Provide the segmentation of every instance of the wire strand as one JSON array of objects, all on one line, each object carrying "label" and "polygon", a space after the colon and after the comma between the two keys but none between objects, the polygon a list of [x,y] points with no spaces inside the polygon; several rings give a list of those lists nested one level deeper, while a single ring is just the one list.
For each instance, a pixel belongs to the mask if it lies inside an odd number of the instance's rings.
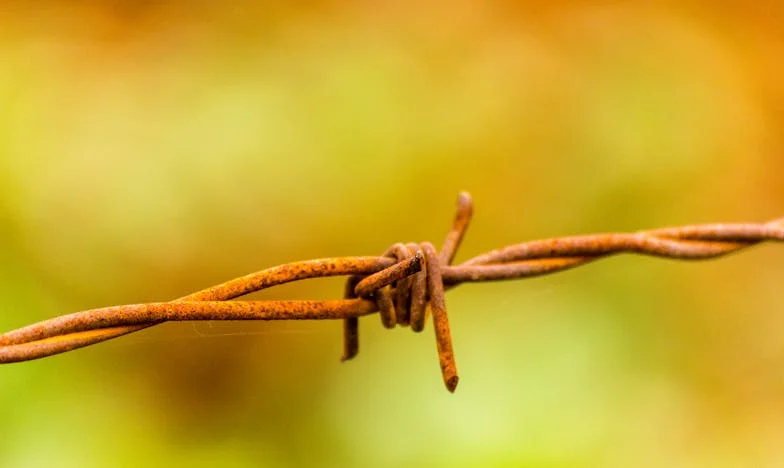
[{"label": "wire strand", "polygon": [[[359,317],[379,312],[384,327],[408,326],[417,333],[425,328],[429,307],[434,325],[439,361],[445,386],[451,392],[456,389],[458,378],[444,294],[446,290],[463,283],[518,279],[555,273],[617,254],[627,253],[683,260],[702,260],[720,257],[766,241],[784,241],[784,218],[761,224],[747,223],[693,225],[624,233],[608,233],[535,240],[486,252],[457,265],[450,265],[470,223],[473,212],[471,196],[463,191],[458,198],[456,216],[439,252],[431,243],[396,243],[380,256],[340,257],[294,262],[265,269],[198,291],[173,301],[113,306],[73,313],[38,322],[0,335],[0,363],[21,362],[45,357],[92,345],[168,321],[227,320],[343,320],[344,338],[343,361],[356,357],[359,350]],[[232,301],[242,296],[274,286],[305,279],[348,275],[343,300]]]}]

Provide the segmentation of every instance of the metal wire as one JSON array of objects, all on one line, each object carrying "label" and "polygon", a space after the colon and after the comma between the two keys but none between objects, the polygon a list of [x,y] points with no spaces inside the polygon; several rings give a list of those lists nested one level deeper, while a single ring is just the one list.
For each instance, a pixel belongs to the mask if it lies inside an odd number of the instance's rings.
[{"label": "metal wire", "polygon": [[[384,327],[407,326],[418,332],[424,329],[429,307],[433,320],[440,365],[445,386],[451,393],[457,387],[458,377],[444,296],[445,290],[463,283],[515,279],[554,273],[618,253],[632,253],[685,260],[716,258],[761,242],[784,240],[784,218],[761,224],[712,224],[665,228],[631,233],[611,233],[555,238],[516,244],[482,254],[457,265],[451,263],[469,225],[473,210],[470,195],[464,192],[459,195],[457,212],[452,226],[439,252],[430,242],[395,244],[378,257],[338,257],[294,262],[262,270],[188,295],[174,301],[104,307],[70,314],[43,321],[0,335],[0,363],[27,361],[65,352],[94,344],[168,321],[221,320],[307,320],[342,319],[344,324],[344,361],[353,358],[359,350],[358,317],[379,312]],[[343,299],[324,301],[230,301],[247,294],[278,285],[303,279],[329,276],[348,276]]]}]

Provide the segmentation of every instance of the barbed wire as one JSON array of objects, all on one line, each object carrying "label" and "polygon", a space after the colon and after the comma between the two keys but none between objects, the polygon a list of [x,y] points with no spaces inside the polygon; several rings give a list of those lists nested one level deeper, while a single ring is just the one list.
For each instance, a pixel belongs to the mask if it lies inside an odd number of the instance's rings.
[{"label": "barbed wire", "polygon": [[[765,223],[707,224],[649,230],[632,233],[608,233],[544,239],[509,246],[479,255],[457,265],[451,263],[471,221],[473,210],[470,194],[464,192],[459,195],[456,217],[439,252],[430,242],[395,244],[380,256],[340,257],[294,262],[261,270],[188,295],[173,301],[113,306],[73,313],[46,320],[0,335],[0,363],[27,361],[65,352],[98,343],[168,321],[225,320],[343,320],[343,361],[353,358],[359,351],[358,319],[362,316],[379,313],[383,327],[408,326],[417,333],[424,329],[429,310],[432,316],[440,365],[445,386],[451,393],[456,389],[458,378],[444,296],[446,290],[463,283],[516,279],[548,274],[576,267],[613,254],[631,253],[685,260],[716,258],[761,242],[784,240],[784,218]],[[289,300],[231,301],[237,298],[270,287],[304,279],[348,275],[342,300]]]}]

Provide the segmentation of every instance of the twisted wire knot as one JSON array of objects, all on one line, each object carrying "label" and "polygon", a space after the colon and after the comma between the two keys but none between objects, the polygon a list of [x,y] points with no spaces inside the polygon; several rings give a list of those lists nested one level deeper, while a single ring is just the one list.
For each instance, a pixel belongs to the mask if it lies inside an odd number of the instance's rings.
[{"label": "twisted wire knot", "polygon": [[[413,243],[394,243],[382,256],[397,260],[394,264],[376,273],[364,276],[354,275],[347,279],[344,294],[345,299],[360,298],[372,300],[378,309],[382,324],[386,328],[390,329],[396,326],[410,326],[413,331],[420,332],[424,329],[429,309],[432,313],[440,365],[444,382],[450,392],[454,391],[459,380],[455,363],[448,317],[445,302],[445,290],[441,267],[450,265],[469,225],[473,210],[471,198],[467,192],[460,192],[456,217],[439,253],[431,242]],[[344,351],[341,360],[345,361],[355,357],[359,350],[358,317],[344,318]]]},{"label": "twisted wire knot", "polygon": [[[423,245],[396,243],[385,252],[383,256],[395,259],[398,263],[381,271],[374,277],[365,277],[353,276],[347,282],[347,288],[351,288],[351,292],[348,296],[360,297],[373,300],[378,308],[382,324],[386,328],[393,328],[397,325],[405,327],[410,325],[413,331],[419,332],[424,329],[426,302],[429,296],[427,288],[428,260],[424,251]],[[437,261],[430,269],[440,267]],[[392,281],[388,285],[381,284]]]}]

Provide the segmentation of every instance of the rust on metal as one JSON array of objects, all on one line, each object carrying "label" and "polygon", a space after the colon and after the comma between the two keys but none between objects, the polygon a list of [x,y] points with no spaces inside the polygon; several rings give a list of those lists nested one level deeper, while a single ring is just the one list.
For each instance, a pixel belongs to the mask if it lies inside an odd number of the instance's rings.
[{"label": "rust on metal", "polygon": [[[343,353],[341,357],[341,363],[351,359],[357,355],[359,350],[359,338],[358,334],[359,326],[359,322],[357,317],[347,317],[343,319]],[[351,275],[346,281],[344,288],[344,299],[349,300],[356,298],[355,289],[361,278],[356,275]]]},{"label": "rust on metal", "polygon": [[441,370],[445,386],[450,392],[454,392],[458,382],[458,378],[452,345],[451,334],[446,310],[444,288],[441,273],[440,263],[438,254],[432,244],[425,242],[421,245],[425,253],[428,267],[427,276],[431,307]]},{"label": "rust on metal", "polygon": [[[572,268],[616,254],[630,253],[685,260],[717,258],[764,241],[784,241],[784,218],[761,224],[747,223],[697,225],[656,229],[631,233],[610,233],[537,240],[509,246],[482,254],[456,265],[451,264],[469,226],[473,211],[470,195],[464,191],[458,196],[457,213],[439,252],[431,243],[396,243],[380,256],[328,258],[295,262],[261,270],[188,295],[173,301],[107,307],[64,315],[11,331],[0,335],[0,363],[27,361],[77,349],[140,330],[167,321],[222,320],[302,320],[341,319],[343,323],[344,345],[342,360],[350,360],[359,352],[359,317],[379,312],[383,327],[408,326],[417,333],[425,327],[428,305],[432,315],[440,368],[445,386],[451,393],[457,387],[458,377],[445,299],[445,291],[462,283],[517,279],[548,274]],[[259,290],[294,281],[329,276],[347,276],[343,299],[324,301],[232,301],[237,298]]]},{"label": "rust on metal", "polygon": [[356,285],[354,289],[354,295],[361,297],[366,297],[371,295],[376,291],[388,285],[421,271],[421,264],[422,256],[418,251],[414,256],[405,259],[385,269],[361,279]]}]

